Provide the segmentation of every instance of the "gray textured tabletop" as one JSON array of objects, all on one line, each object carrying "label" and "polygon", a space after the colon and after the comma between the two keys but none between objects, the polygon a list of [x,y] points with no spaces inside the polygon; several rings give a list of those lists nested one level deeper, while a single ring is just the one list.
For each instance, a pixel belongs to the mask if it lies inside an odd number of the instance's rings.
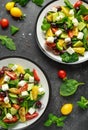
[{"label": "gray textured tabletop", "polygon": [[[11,36],[9,29],[3,30],[0,26],[0,35],[6,35],[10,37],[12,37],[15,42],[17,48],[16,51],[10,51],[4,47],[5,46],[0,45],[0,58],[2,58],[8,56],[19,56],[26,57],[34,61],[44,70],[47,75],[51,85],[50,94],[51,92],[50,99],[50,100],[46,110],[42,117],[34,124],[30,127],[30,126],[25,129],[27,130],[31,130],[29,129],[36,130],[88,130],[88,110],[82,111],[84,110],[79,109],[76,103],[80,98],[81,95],[85,96],[88,100],[88,61],[85,62],[77,65],[67,65],[59,63],[56,62],[47,57],[39,48],[36,41],[35,36],[35,29],[37,17],[42,8],[37,6],[30,1],[27,5],[27,6],[22,8],[23,11],[26,15],[25,19],[20,21],[19,20],[15,20],[7,13],[5,8],[4,7],[5,3],[6,3],[10,0],[0,0],[0,18],[2,18],[4,17],[9,19],[10,23],[10,25],[14,25],[20,28],[20,31],[13,36]],[[81,86],[74,95],[68,98],[61,97],[59,93],[60,84],[62,83],[61,79],[58,78],[57,73],[59,69],[63,69],[66,70],[69,79],[70,78],[76,79],[76,80],[85,82],[85,84],[82,88]],[[44,122],[47,118],[49,113],[52,113],[58,115],[56,116],[60,116],[60,108],[64,103],[68,103],[69,102],[74,104],[74,108],[72,112],[67,118],[65,122],[65,124],[63,128],[59,128],[54,125],[48,128],[44,126]],[[45,0],[43,6],[50,2],[52,0]]]}]

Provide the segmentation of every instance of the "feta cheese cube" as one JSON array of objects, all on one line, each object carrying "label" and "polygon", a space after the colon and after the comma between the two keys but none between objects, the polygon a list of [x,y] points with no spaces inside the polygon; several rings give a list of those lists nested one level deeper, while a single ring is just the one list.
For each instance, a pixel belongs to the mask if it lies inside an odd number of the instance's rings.
[{"label": "feta cheese cube", "polygon": [[52,37],[48,37],[46,41],[50,43],[53,43],[54,41],[54,37],[50,36]]},{"label": "feta cheese cube", "polygon": [[31,107],[28,111],[31,115],[36,111],[35,108]]},{"label": "feta cheese cube", "polygon": [[59,30],[55,32],[55,35],[58,36],[62,33],[62,30]]},{"label": "feta cheese cube", "polygon": [[71,39],[72,38],[68,37],[66,38],[65,39],[65,43],[67,43],[71,41]]},{"label": "feta cheese cube", "polygon": [[27,90],[29,91],[33,88],[34,84],[32,83],[30,84],[28,84],[28,89]]},{"label": "feta cheese cube", "polygon": [[6,104],[9,103],[9,99],[10,98],[6,97],[5,96],[4,101]]},{"label": "feta cheese cube", "polygon": [[14,71],[17,69],[18,65],[15,64],[11,69]]},{"label": "feta cheese cube", "polygon": [[74,10],[72,8],[69,13],[70,15],[74,15]]},{"label": "feta cheese cube", "polygon": [[34,82],[34,77],[33,76],[29,76],[29,82]]},{"label": "feta cheese cube", "polygon": [[81,40],[82,39],[83,39],[84,34],[81,32],[79,32],[77,38]]},{"label": "feta cheese cube", "polygon": [[28,92],[26,91],[24,91],[22,92],[21,93],[22,96],[27,96],[28,94]]},{"label": "feta cheese cube", "polygon": [[74,26],[78,26],[78,21],[75,17],[73,20],[72,18],[72,22]]},{"label": "feta cheese cube", "polygon": [[66,51],[70,54],[72,55],[75,51],[74,51],[72,47],[69,47]]},{"label": "feta cheese cube", "polygon": [[5,91],[7,91],[9,88],[8,84],[3,84],[2,86],[2,90]]},{"label": "feta cheese cube", "polygon": [[53,8],[49,11],[57,12],[57,8],[55,7],[51,7]]},{"label": "feta cheese cube", "polygon": [[62,19],[63,18],[65,17],[63,15],[59,15],[56,19],[58,21]]},{"label": "feta cheese cube", "polygon": [[10,77],[6,75],[4,78],[4,81],[7,82],[10,80]]},{"label": "feta cheese cube", "polygon": [[26,81],[22,80],[18,83],[18,87],[19,86],[23,87],[26,83]]},{"label": "feta cheese cube", "polygon": [[38,89],[39,93],[44,93],[45,92],[44,88],[41,87]]},{"label": "feta cheese cube", "polygon": [[6,119],[7,117],[10,121],[12,118],[12,114],[8,113],[6,115]]}]

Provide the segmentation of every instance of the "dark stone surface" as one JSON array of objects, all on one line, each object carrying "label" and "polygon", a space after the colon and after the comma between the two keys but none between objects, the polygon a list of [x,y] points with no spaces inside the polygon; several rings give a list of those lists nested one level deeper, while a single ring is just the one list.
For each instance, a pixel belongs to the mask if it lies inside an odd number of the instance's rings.
[{"label": "dark stone surface", "polygon": [[[42,67],[42,68],[46,73],[50,81],[51,85],[51,95],[49,104],[46,111],[39,121],[31,127],[30,126],[24,130],[28,130],[32,128],[32,130],[88,130],[88,110],[83,111],[79,109],[76,103],[80,98],[81,95],[85,96],[88,100],[88,61],[85,61],[87,62],[76,65],[66,65],[58,63],[50,59],[44,54],[42,53],[37,44],[35,38],[35,24],[39,13],[42,8],[37,6],[31,2],[28,3],[26,7],[22,8],[23,12],[26,14],[26,18],[25,19],[21,21],[17,20],[14,20],[6,11],[4,7],[5,5],[9,0],[0,0],[0,19],[4,17],[9,19],[10,23],[10,25],[12,25],[16,26],[20,28],[20,31],[13,36],[11,36],[9,28],[5,30],[2,30],[1,26],[0,29],[0,35],[6,35],[14,39],[17,49],[16,51],[10,51],[3,46],[0,45],[0,58],[2,58],[8,56],[21,56],[26,57],[34,61]],[[73,78],[79,81],[81,81],[85,82],[85,85],[79,88],[77,92],[72,96],[68,98],[61,97],[59,94],[59,90],[61,82],[57,75],[58,70],[60,70],[61,69],[65,69],[67,73],[68,78]],[[74,104],[74,108],[72,113],[68,116],[64,126],[63,128],[59,128],[54,125],[48,128],[44,127],[44,122],[47,118],[48,114],[51,113],[55,114],[58,116],[60,116],[60,109],[63,103],[72,103]],[[44,4],[45,5],[52,0],[46,0]]]}]

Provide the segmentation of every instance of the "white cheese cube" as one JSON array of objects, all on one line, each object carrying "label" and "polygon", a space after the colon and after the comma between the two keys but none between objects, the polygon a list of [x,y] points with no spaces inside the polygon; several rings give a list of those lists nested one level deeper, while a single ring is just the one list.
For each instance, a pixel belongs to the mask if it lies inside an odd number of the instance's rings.
[{"label": "white cheese cube", "polygon": [[27,96],[28,94],[28,92],[26,91],[24,91],[22,92],[21,93],[22,96]]},{"label": "white cheese cube", "polygon": [[9,99],[10,98],[6,97],[5,96],[4,101],[6,104],[9,103]]},{"label": "white cheese cube", "polygon": [[2,86],[2,90],[5,91],[7,91],[9,88],[8,84],[3,84]]},{"label": "white cheese cube", "polygon": [[49,11],[57,12],[57,9],[58,8],[54,7]]},{"label": "white cheese cube", "polygon": [[31,115],[36,111],[35,108],[31,107],[28,111]]},{"label": "white cheese cube", "polygon": [[44,88],[41,87],[38,89],[39,93],[44,93],[45,92]]},{"label": "white cheese cube", "polygon": [[82,39],[83,39],[84,34],[81,32],[79,32],[77,38],[81,40]]},{"label": "white cheese cube", "polygon": [[23,87],[26,83],[26,81],[22,80],[18,83],[18,87],[19,86]]},{"label": "white cheese cube", "polygon": [[10,77],[6,75],[5,74],[4,81],[7,82],[10,80]]},{"label": "white cheese cube", "polygon": [[34,82],[34,77],[33,76],[29,76],[29,82]]},{"label": "white cheese cube", "polygon": [[7,117],[10,121],[12,118],[12,114],[8,113],[6,115],[6,119]]},{"label": "white cheese cube", "polygon": [[58,36],[62,33],[62,30],[59,30],[55,32],[55,35]]},{"label": "white cheese cube", "polygon": [[18,65],[15,64],[11,69],[14,71],[17,69]]},{"label": "white cheese cube", "polygon": [[65,43],[67,43],[71,41],[71,39],[72,38],[68,37],[66,38],[65,39]]},{"label": "white cheese cube", "polygon": [[54,41],[54,37],[50,36],[52,37],[48,37],[46,41],[50,43],[53,43]]},{"label": "white cheese cube", "polygon": [[59,15],[56,19],[58,21],[62,19],[63,18],[65,17],[63,15]]},{"label": "white cheese cube", "polygon": [[75,51],[74,51],[72,47],[69,47],[66,51],[70,54],[72,55]]},{"label": "white cheese cube", "polygon": [[32,83],[30,84],[28,84],[28,89],[27,90],[29,91],[33,88],[34,84]]},{"label": "white cheese cube", "polygon": [[78,21],[75,17],[73,20],[72,18],[72,22],[74,26],[78,26]]},{"label": "white cheese cube", "polygon": [[70,15],[74,15],[74,10],[72,8],[69,12]]}]

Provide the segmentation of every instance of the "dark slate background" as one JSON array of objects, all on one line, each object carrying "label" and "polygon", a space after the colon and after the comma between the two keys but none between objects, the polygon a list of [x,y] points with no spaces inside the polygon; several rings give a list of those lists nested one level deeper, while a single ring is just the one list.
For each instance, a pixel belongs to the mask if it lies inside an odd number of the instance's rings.
[{"label": "dark slate background", "polygon": [[[21,21],[19,20],[15,20],[6,12],[5,5],[9,0],[0,0],[0,19],[6,17],[4,18],[8,18],[10,22],[10,25],[12,25],[16,26],[20,28],[20,31],[13,36],[11,36],[9,28],[5,30],[2,30],[1,26],[0,29],[0,35],[6,35],[12,38],[13,38],[14,41],[17,47],[17,50],[15,51],[10,51],[4,47],[5,46],[0,45],[0,58],[2,58],[8,56],[19,56],[26,57],[34,61],[44,70],[47,75],[51,85],[50,94],[51,92],[50,99],[50,100],[47,108],[45,112],[38,122],[27,128],[24,130],[28,130],[32,128],[32,130],[88,130],[88,110],[82,111],[84,110],[79,109],[76,103],[80,98],[81,95],[85,96],[88,100],[88,61],[85,61],[87,62],[76,65],[66,65],[59,63],[56,62],[50,59],[44,54],[42,53],[37,44],[35,37],[35,29],[37,17],[39,13],[43,7],[39,7],[34,4],[30,1],[27,5],[27,6],[22,8],[22,11],[26,14],[26,18],[25,19]],[[85,85],[79,88],[76,93],[72,96],[67,98],[61,97],[59,93],[60,85],[62,83],[60,79],[58,78],[57,73],[59,69],[63,69],[66,70],[68,78],[72,78],[77,80],[81,82],[85,82]],[[65,122],[65,124],[63,128],[59,128],[54,125],[53,124],[50,128],[44,127],[44,122],[47,118],[49,113],[52,113],[58,115],[56,116],[60,116],[61,115],[60,110],[61,106],[65,103],[73,103],[74,107],[74,108],[72,112],[67,118]],[[52,0],[45,0],[45,2],[43,5],[43,6],[50,2]],[[88,3],[88,0],[86,0],[87,1]]]}]

